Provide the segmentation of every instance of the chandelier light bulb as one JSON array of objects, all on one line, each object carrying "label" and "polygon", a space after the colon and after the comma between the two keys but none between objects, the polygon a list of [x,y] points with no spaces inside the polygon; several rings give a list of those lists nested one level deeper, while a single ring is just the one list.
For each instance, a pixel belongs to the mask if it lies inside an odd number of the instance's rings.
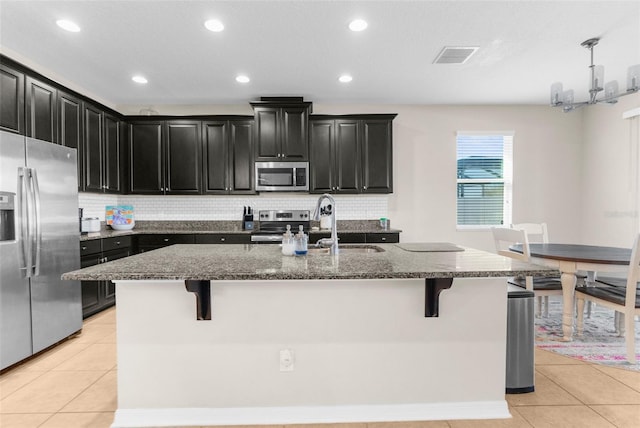
[{"label": "chandelier light bulb", "polygon": [[80,32],[80,27],[75,23],[69,20],[62,19],[55,22],[61,28],[67,31],[72,32]]},{"label": "chandelier light bulb", "polygon": [[365,30],[368,26],[367,22],[361,19],[356,19],[352,21],[351,21],[349,25],[349,28],[351,31],[358,32]]}]

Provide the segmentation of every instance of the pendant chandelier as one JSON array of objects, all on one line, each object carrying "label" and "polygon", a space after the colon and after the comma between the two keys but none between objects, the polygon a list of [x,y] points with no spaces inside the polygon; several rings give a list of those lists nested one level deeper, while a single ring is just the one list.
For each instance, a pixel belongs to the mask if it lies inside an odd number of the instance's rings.
[{"label": "pendant chandelier", "polygon": [[[603,103],[615,104],[620,97],[638,92],[640,89],[640,64],[629,66],[627,74],[627,88],[625,92],[620,93],[618,89],[618,82],[614,80],[603,85],[604,81],[604,66],[600,65],[594,65],[594,57],[593,50],[600,40],[599,38],[591,38],[581,43],[581,46],[589,49],[591,58],[590,71],[590,79],[589,100],[582,102],[575,102],[573,89],[564,91],[561,81],[551,84],[550,98],[551,106],[556,107],[561,107],[565,113],[581,107],[592,104]],[[598,98],[598,93],[604,91],[603,97]]]}]

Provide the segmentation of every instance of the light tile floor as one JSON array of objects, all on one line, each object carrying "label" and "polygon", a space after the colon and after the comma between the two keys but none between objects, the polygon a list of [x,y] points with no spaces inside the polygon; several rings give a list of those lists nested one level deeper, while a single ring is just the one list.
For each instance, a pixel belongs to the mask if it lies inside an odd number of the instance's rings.
[{"label": "light tile floor", "polygon": [[[97,428],[110,427],[116,407],[116,356],[115,307],[86,320],[81,334],[0,376],[0,428],[74,428],[78,427]],[[528,394],[506,395],[513,418],[506,420],[461,420],[399,423],[341,424],[340,428],[445,428],[556,427],[561,428],[640,427],[640,373],[590,364],[541,350],[536,350],[536,392]],[[304,428],[335,428],[325,425],[321,426],[305,425]]]}]

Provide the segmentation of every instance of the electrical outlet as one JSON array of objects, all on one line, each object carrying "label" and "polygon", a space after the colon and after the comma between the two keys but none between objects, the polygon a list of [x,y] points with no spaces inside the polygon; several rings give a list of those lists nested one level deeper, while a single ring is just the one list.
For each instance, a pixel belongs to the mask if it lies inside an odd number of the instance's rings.
[{"label": "electrical outlet", "polygon": [[280,352],[280,372],[289,372],[294,370],[294,352],[290,349],[281,349]]}]

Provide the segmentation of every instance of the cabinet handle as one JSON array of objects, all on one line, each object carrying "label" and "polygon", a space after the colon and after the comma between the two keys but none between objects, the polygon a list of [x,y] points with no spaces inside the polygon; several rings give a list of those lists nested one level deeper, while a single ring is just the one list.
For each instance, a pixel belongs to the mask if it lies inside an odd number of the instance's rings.
[{"label": "cabinet handle", "polygon": [[169,238],[164,238],[163,241],[165,242],[169,242]]},{"label": "cabinet handle", "polygon": [[339,185],[337,188],[336,186],[336,190],[340,190],[340,189]]},{"label": "cabinet handle", "polygon": [[223,237],[219,240],[221,240],[221,242],[225,242],[225,238]]},{"label": "cabinet handle", "polygon": [[366,190],[367,190],[367,186],[364,186],[363,189]]},{"label": "cabinet handle", "polygon": [[81,248],[82,250],[86,250],[88,248],[86,246],[82,246]]},{"label": "cabinet handle", "polygon": [[381,239],[382,241],[386,241],[386,237],[382,237]]},{"label": "cabinet handle", "polygon": [[120,241],[116,241],[116,245],[120,245]]}]

